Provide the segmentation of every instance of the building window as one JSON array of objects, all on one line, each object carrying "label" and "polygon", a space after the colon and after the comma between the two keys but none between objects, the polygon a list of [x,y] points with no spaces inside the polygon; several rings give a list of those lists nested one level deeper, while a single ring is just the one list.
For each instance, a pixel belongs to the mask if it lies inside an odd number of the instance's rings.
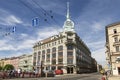
[{"label": "building window", "polygon": [[68,39],[68,42],[72,42],[74,40],[72,39]]},{"label": "building window", "polygon": [[48,48],[48,43],[47,46]]},{"label": "building window", "polygon": [[38,53],[34,53],[34,56],[38,55],[36,54]]},{"label": "building window", "polygon": [[52,46],[54,46],[54,42],[52,42]]},{"label": "building window", "polygon": [[55,44],[56,46],[56,41]]},{"label": "building window", "polygon": [[58,52],[58,57],[62,57],[63,56],[63,52]]},{"label": "building window", "polygon": [[73,56],[73,52],[67,52],[67,55],[68,57]]},{"label": "building window", "polygon": [[61,43],[63,43],[63,40],[61,38]]},{"label": "building window", "polygon": [[58,64],[63,64],[63,58],[58,58]]},{"label": "building window", "polygon": [[46,62],[49,63],[50,63],[50,59],[47,59]]},{"label": "building window", "polygon": [[40,54],[38,57],[38,61],[40,61]]},{"label": "building window", "polygon": [[52,66],[52,70],[55,70],[57,68],[54,66]]},{"label": "building window", "polygon": [[52,64],[56,64],[56,59],[53,59],[52,62]]},{"label": "building window", "polygon": [[51,46],[50,42],[49,45],[50,46]]},{"label": "building window", "polygon": [[56,58],[56,53],[53,53],[52,56],[52,58]]},{"label": "building window", "polygon": [[120,62],[120,56],[118,56],[116,60],[118,62]]},{"label": "building window", "polygon": [[67,48],[69,50],[73,50],[73,46],[72,45],[68,45]]},{"label": "building window", "polygon": [[45,59],[45,50],[43,50],[42,53],[42,59]]},{"label": "building window", "polygon": [[47,53],[50,53],[50,49],[47,49]]},{"label": "building window", "polygon": [[52,48],[52,52],[56,52],[56,48],[54,48],[56,47]]},{"label": "building window", "polygon": [[45,55],[42,55],[42,59],[45,59]]},{"label": "building window", "polygon": [[44,51],[43,49],[42,54],[45,54],[45,50]]},{"label": "building window", "polygon": [[115,37],[114,40],[114,42],[118,42],[118,37]]},{"label": "building window", "polygon": [[39,55],[42,53],[39,51],[38,54]]},{"label": "building window", "polygon": [[50,58],[50,54],[47,54],[47,59]]},{"label": "building window", "polygon": [[116,52],[120,51],[119,48],[119,46],[116,46]]},{"label": "building window", "polygon": [[67,60],[67,64],[73,64],[73,58],[68,58]]},{"label": "building window", "polygon": [[40,49],[41,49],[41,46],[37,47]]},{"label": "building window", "polygon": [[24,63],[27,64],[27,60],[25,60]]},{"label": "building window", "polygon": [[58,52],[59,51],[63,50],[63,46],[59,46],[58,48]]},{"label": "building window", "polygon": [[63,67],[64,66],[58,66],[58,68],[60,71]]},{"label": "building window", "polygon": [[117,33],[117,30],[115,29],[113,29],[114,34]]},{"label": "building window", "polygon": [[58,44],[60,44],[60,40],[59,39]]}]

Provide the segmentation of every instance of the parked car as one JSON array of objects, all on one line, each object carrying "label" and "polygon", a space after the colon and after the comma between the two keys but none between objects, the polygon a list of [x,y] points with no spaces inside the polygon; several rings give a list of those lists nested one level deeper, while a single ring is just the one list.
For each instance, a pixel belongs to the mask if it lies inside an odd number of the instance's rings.
[{"label": "parked car", "polygon": [[63,70],[55,70],[55,74],[58,75],[63,74]]},{"label": "parked car", "polygon": [[54,77],[55,76],[54,71],[49,70],[45,70],[43,74],[43,76],[48,77]]}]

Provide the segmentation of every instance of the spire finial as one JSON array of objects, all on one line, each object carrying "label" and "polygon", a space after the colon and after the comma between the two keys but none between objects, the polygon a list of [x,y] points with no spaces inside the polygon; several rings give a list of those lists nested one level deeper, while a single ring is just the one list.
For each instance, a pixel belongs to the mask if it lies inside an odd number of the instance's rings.
[{"label": "spire finial", "polygon": [[66,18],[69,19],[70,19],[69,8],[69,2],[67,2],[67,13]]}]

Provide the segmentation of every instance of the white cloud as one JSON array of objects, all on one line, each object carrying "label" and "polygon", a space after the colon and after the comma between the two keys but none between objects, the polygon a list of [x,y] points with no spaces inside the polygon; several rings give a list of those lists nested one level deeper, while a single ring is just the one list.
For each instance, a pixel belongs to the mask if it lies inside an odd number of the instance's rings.
[{"label": "white cloud", "polygon": [[88,47],[92,49],[91,53],[92,51],[92,57],[94,57],[97,61],[99,64],[105,65],[106,60],[105,62],[106,59],[105,54],[105,41],[103,40],[97,40],[93,41],[87,42],[87,45],[90,46]]},{"label": "white cloud", "polygon": [[3,25],[14,25],[18,24],[23,23],[20,18],[19,18],[12,14],[2,9],[0,9],[0,14],[2,14],[0,17],[0,24]]},{"label": "white cloud", "polygon": [[6,23],[8,23],[10,25],[14,25],[18,23],[19,24],[23,22],[18,18],[13,15],[9,15],[9,16],[5,18]]},{"label": "white cloud", "polygon": [[[12,49],[13,50],[14,49],[13,46],[12,46],[8,44],[7,43],[7,40],[0,40],[0,45],[1,43],[0,47],[0,51],[3,50],[1,51],[5,50],[9,50]],[[6,43],[7,45],[6,47]]]},{"label": "white cloud", "polygon": [[39,29],[37,33],[38,37],[38,38],[45,39],[43,38],[48,38],[49,37],[57,34],[61,31],[63,30],[61,28],[57,28],[54,26],[52,27],[47,27],[43,29]]},{"label": "white cloud", "polygon": [[[28,34],[30,35],[23,33],[19,35],[21,39],[19,43],[17,40],[13,42],[10,41],[10,39],[5,40],[7,39],[0,40],[1,45],[0,46],[1,47],[0,50],[1,51],[9,50],[14,51],[23,50],[28,49],[32,49],[33,46],[36,42],[49,37],[53,35],[58,34],[59,31],[61,31],[61,29],[56,29],[53,27],[45,27],[45,28],[37,30],[37,31],[34,35]],[[36,35],[38,36],[35,36]]]},{"label": "white cloud", "polygon": [[111,19],[107,18],[106,19],[98,21],[96,21],[92,22],[91,26],[93,31],[97,32],[98,31],[104,30],[104,29],[106,25],[107,24],[111,22]]},{"label": "white cloud", "polygon": [[105,65],[106,61],[105,50],[104,46],[103,48],[98,49],[94,51],[92,51],[92,57],[94,57],[97,61],[99,64]]}]

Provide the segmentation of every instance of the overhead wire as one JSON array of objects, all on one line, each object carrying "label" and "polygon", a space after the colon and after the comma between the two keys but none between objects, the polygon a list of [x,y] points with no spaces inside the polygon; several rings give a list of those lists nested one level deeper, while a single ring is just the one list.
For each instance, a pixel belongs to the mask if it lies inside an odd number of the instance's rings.
[{"label": "overhead wire", "polygon": [[[50,17],[59,27],[59,23],[55,20],[53,15],[51,15],[43,8],[34,0],[31,0],[38,6],[39,6],[40,9],[45,12],[44,15],[46,15],[50,16]],[[52,13],[52,10],[50,10],[50,13]]]},{"label": "overhead wire", "polygon": [[42,16],[33,9],[31,8],[21,0],[18,1],[20,2],[29,9],[33,12],[40,17],[44,19],[44,21],[48,23],[49,24],[50,24],[46,19],[45,20],[43,16]]},{"label": "overhead wire", "polygon": [[[50,17],[54,22],[57,26],[55,26],[59,28],[58,26],[60,26],[59,23],[58,24],[56,20],[55,20],[53,15],[51,15],[43,8],[34,0],[31,1],[33,2],[44,12],[42,12],[47,18],[47,15],[50,16]],[[55,29],[59,34],[60,31],[59,30],[55,28]],[[50,10],[50,13],[52,13],[52,10]]]}]

